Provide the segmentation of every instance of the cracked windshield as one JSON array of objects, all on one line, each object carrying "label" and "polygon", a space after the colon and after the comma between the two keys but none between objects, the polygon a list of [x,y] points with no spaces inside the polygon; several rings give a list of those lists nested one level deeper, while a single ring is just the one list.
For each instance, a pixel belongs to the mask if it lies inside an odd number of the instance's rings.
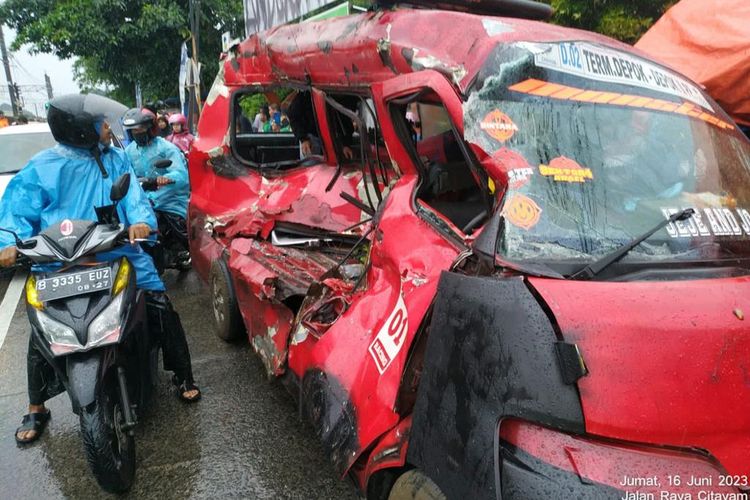
[{"label": "cracked windshield", "polygon": [[590,261],[612,251],[688,206],[697,210],[693,217],[669,224],[625,257],[631,261],[703,260],[748,255],[750,235],[750,148],[729,118],[692,83],[655,64],[591,44],[572,42],[556,44],[517,44],[499,49],[491,56],[471,89],[464,107],[465,137],[489,155],[488,161],[507,176],[508,188],[503,200],[504,229],[497,250],[510,260]]}]

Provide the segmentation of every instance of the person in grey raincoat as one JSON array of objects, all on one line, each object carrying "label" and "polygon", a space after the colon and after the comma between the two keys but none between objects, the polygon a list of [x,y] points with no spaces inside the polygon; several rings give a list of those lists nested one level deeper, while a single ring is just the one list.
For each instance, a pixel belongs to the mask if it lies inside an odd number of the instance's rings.
[{"label": "person in grey raincoat", "polygon": [[[156,226],[156,219],[145,194],[136,181],[130,161],[122,150],[111,147],[111,132],[103,114],[98,96],[73,94],[53,99],[48,106],[48,123],[58,145],[39,153],[11,180],[0,202],[0,228],[13,231],[22,239],[31,237],[64,219],[97,220],[95,207],[110,205],[109,195],[113,182],[122,174],[131,173],[131,186],[126,196],[118,205],[119,219],[127,225],[130,241],[147,237]],[[184,331],[151,259],[140,247],[134,244],[99,256],[106,261],[125,254],[135,268],[138,287],[146,291],[148,320],[153,332],[159,333],[165,359],[165,368],[174,371],[180,397],[188,402],[200,399],[200,391],[194,384],[189,351]],[[42,357],[31,336],[27,360],[29,409],[16,433],[16,440],[22,445],[39,439],[51,414],[43,404],[61,390],[48,382],[54,379],[54,370]],[[15,264],[17,254],[13,236],[0,232],[0,266],[6,267]]]}]

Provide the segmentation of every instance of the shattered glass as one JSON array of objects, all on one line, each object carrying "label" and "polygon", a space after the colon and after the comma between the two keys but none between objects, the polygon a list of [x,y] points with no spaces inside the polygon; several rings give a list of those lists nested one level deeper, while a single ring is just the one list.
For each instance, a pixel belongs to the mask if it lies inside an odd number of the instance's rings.
[{"label": "shattered glass", "polygon": [[[716,126],[716,121],[730,120],[718,109],[705,110],[704,117],[653,110],[645,106],[608,104],[560,97],[574,94],[576,90],[644,97],[653,102],[683,104],[678,97],[642,88],[566,74],[535,65],[535,55],[526,44],[499,46],[490,57],[468,93],[464,108],[465,138],[488,156],[484,159],[506,178],[497,178],[505,187],[503,211],[506,221],[498,250],[508,260],[531,260],[588,262],[611,252],[682,208],[694,207],[697,215],[687,221],[671,224],[625,257],[631,261],[656,261],[750,255],[750,145],[736,128]],[[509,89],[521,82],[527,82],[527,88],[548,83],[556,84],[547,96]]]}]

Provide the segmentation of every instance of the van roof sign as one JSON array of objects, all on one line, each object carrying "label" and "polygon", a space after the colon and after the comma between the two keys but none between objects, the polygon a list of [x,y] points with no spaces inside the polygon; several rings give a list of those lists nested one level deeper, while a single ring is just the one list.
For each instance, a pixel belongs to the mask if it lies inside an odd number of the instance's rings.
[{"label": "van roof sign", "polygon": [[668,94],[688,100],[709,110],[713,109],[695,84],[676,74],[636,56],[605,47],[578,41],[551,44],[533,43],[520,43],[535,54],[535,65],[542,67],[571,74],[585,78],[604,82],[625,84]]},{"label": "van roof sign", "polygon": [[313,11],[332,4],[340,3],[340,1],[324,0],[243,0],[244,8],[246,36],[278,26],[299,18]]}]

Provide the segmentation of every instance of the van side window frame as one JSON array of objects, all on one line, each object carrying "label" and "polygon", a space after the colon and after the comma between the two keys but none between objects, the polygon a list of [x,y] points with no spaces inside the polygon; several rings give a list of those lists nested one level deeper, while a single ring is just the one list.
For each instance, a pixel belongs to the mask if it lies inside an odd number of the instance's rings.
[{"label": "van side window frame", "polygon": [[[440,95],[431,88],[425,88],[408,95],[388,101],[387,105],[394,128],[408,153],[419,175],[419,180],[412,196],[412,206],[416,213],[448,238],[465,246],[465,238],[473,233],[464,233],[463,228],[458,226],[445,214],[425,201],[420,202],[419,194],[427,181],[427,170],[417,151],[416,144],[412,142],[411,133],[409,129],[403,112],[403,108],[414,102],[419,102],[425,95],[432,94],[438,98],[439,104],[443,109],[447,111]],[[461,152],[464,161],[477,187],[485,202],[484,219],[481,224],[477,224],[471,229],[475,231],[488,221],[497,201],[488,188],[489,176],[480,166],[478,161],[459,132],[451,116],[448,115],[451,131]],[[477,217],[484,213],[479,211]]]},{"label": "van side window frame", "polygon": [[[365,178],[375,179],[377,183],[382,183],[384,187],[382,193],[378,187],[374,194],[377,200],[367,200],[373,211],[382,201],[381,196],[385,198],[385,193],[392,181],[400,177],[389,155],[387,157],[387,165],[383,165],[378,139],[385,148],[380,122],[375,107],[368,104],[368,100],[373,100],[372,95],[364,89],[354,89],[326,88],[318,88],[324,94],[326,101],[326,111],[328,126],[328,131],[339,168],[345,165],[355,165],[363,170]],[[356,120],[359,124],[360,148],[360,159],[346,160],[343,154],[343,146],[335,128],[333,113],[338,113],[353,119],[356,114]],[[357,112],[350,110],[337,101],[336,97],[348,97],[358,99],[358,103],[372,119],[376,141],[374,158],[365,153],[366,146],[370,146],[370,140],[365,121]],[[369,196],[370,190],[364,192]]]},{"label": "van side window frame", "polygon": [[[238,132],[237,127],[238,111],[240,110],[239,101],[244,96],[275,91],[280,88],[291,89],[295,91],[308,91],[312,94],[312,87],[292,82],[274,83],[267,86],[256,85],[252,86],[245,86],[235,91],[232,95],[230,106],[230,148],[233,158],[245,167],[250,168],[264,175],[264,170],[271,172],[294,168],[307,167],[326,162],[326,150],[322,151],[322,159],[314,163],[300,159],[286,161],[262,163],[249,160],[242,155],[238,149],[237,140]],[[314,105],[313,112],[315,119],[315,126],[320,134],[320,125]],[[292,132],[285,133],[274,135],[292,135],[294,142],[299,145]],[[250,135],[262,135],[254,133]]]}]

